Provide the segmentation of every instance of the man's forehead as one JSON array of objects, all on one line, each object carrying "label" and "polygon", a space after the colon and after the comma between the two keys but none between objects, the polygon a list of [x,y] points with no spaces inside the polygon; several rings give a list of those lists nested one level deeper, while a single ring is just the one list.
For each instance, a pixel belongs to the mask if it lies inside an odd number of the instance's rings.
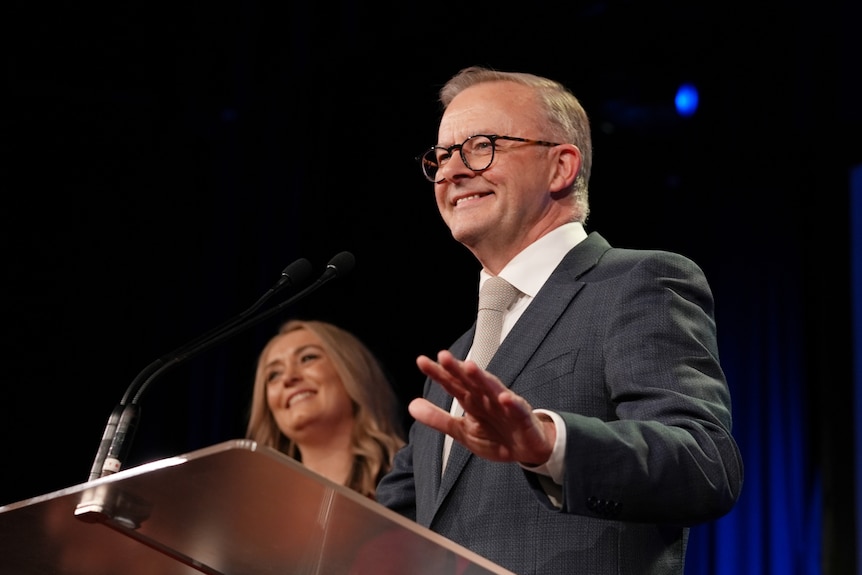
[{"label": "man's forehead", "polygon": [[457,95],[444,112],[438,129],[439,143],[447,142],[451,143],[460,142],[466,137],[477,134],[506,134],[527,124],[531,118],[530,107],[526,106],[525,98],[502,89],[499,82],[490,89],[480,90],[485,84],[472,87]]}]

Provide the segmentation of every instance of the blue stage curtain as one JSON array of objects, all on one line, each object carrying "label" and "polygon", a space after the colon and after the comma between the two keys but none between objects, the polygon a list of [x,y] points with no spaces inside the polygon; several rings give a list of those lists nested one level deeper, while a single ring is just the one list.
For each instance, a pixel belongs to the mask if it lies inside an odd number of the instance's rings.
[{"label": "blue stage curtain", "polygon": [[859,416],[862,412],[862,163],[851,171],[850,210],[851,261],[852,333],[851,351],[853,359],[853,376],[852,380],[853,398],[855,461],[853,462],[854,478],[853,484],[855,495],[854,517],[856,526],[854,539],[856,568],[858,572],[862,571],[862,420]]},{"label": "blue stage curtain", "polygon": [[795,575],[821,574],[822,489],[820,473],[812,461],[811,428],[813,419],[807,411],[803,323],[800,311],[801,286],[793,262],[781,261],[765,264],[761,259],[761,268],[752,263],[752,270],[739,269],[733,276],[747,280],[731,282],[726,278],[715,287],[721,358],[732,392],[735,437],[739,443],[744,462],[745,481],[739,502],[729,514],[719,520],[692,528],[686,567],[686,575]]}]

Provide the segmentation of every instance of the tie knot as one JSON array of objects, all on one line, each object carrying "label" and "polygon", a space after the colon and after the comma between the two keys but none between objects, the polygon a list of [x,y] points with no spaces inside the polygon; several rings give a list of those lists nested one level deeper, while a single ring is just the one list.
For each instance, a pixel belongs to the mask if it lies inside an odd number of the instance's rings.
[{"label": "tie knot", "polygon": [[486,280],[480,289],[479,300],[479,310],[488,309],[503,312],[511,305],[519,292],[515,287],[502,278],[494,276]]}]

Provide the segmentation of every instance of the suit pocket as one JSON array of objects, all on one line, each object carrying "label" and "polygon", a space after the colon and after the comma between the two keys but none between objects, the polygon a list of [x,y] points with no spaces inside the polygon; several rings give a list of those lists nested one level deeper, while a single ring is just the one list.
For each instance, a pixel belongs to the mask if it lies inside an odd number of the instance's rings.
[{"label": "suit pocket", "polygon": [[537,361],[535,365],[531,362],[513,384],[510,389],[526,399],[533,408],[541,408],[596,417],[606,420],[616,419],[606,388],[601,362],[592,360],[589,354],[579,348],[570,350],[542,361]]},{"label": "suit pocket", "polygon": [[574,375],[574,369],[578,354],[577,350],[570,350],[550,358],[540,359],[534,363],[532,360],[513,384],[512,390],[522,395],[527,399],[560,399],[560,387],[566,388],[571,387],[568,383],[572,382]]}]

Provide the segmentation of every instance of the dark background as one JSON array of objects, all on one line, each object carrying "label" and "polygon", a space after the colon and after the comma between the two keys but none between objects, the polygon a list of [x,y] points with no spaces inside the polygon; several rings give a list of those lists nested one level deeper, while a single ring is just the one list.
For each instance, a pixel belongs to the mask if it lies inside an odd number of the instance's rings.
[{"label": "dark background", "polygon": [[[734,396],[735,430],[746,458],[747,474],[741,509],[706,532],[703,550],[694,545],[691,572],[790,572],[853,572],[855,557],[852,402],[849,169],[862,161],[862,46],[858,3],[839,0],[803,7],[778,3],[600,2],[501,4],[226,3],[4,4],[1,29],[5,46],[2,184],[2,358],[0,506],[86,481],[108,415],[138,372],[149,363],[247,308],[277,281],[285,265],[306,257],[320,274],[332,256],[346,249],[356,256],[356,270],[279,314],[172,369],[146,390],[139,427],[125,467],[243,436],[256,353],[282,320],[294,315],[332,320],[362,336],[389,368],[404,404],[422,390],[414,358],[447,346],[473,322],[478,267],[469,252],[450,238],[413,156],[436,141],[437,89],[457,69],[474,64],[545,74],[570,86],[590,113],[595,134],[589,229],[599,231],[615,246],[677,250],[702,264],[715,290],[721,349]],[[673,94],[681,82],[695,82],[702,92],[699,113],[683,120],[672,112]],[[805,536],[781,535],[787,520],[775,516],[775,506],[798,504]],[[737,567],[721,559],[723,542],[736,549]]]}]

